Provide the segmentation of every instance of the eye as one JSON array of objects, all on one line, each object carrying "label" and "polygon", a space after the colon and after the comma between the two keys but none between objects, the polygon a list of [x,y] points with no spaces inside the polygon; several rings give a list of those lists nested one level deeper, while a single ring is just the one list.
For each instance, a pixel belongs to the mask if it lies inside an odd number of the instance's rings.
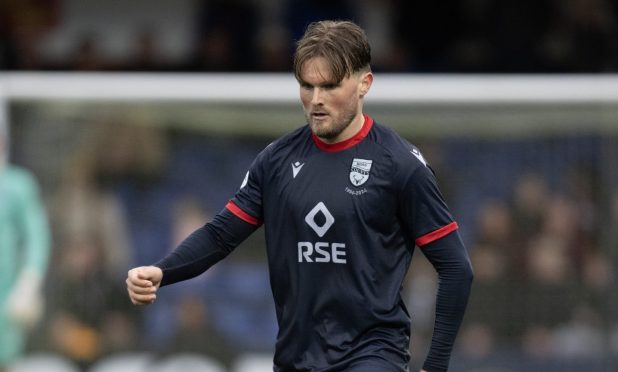
[{"label": "eye", "polygon": [[335,89],[339,86],[338,84],[331,83],[323,85],[323,89],[327,90],[331,90]]},{"label": "eye", "polygon": [[313,88],[310,84],[304,83],[300,83],[300,87],[305,90],[311,90]]}]

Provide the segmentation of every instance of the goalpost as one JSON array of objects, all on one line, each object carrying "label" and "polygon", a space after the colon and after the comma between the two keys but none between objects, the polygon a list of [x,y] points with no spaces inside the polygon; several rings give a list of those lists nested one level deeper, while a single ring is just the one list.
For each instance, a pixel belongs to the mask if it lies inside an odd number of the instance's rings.
[{"label": "goalpost", "polygon": [[[297,84],[291,73],[240,74],[124,73],[7,73],[0,77],[1,94],[6,99],[92,100],[137,101],[149,100],[180,101],[259,102],[293,103],[297,102]],[[384,74],[376,73],[376,80],[370,93],[372,102],[383,103],[557,103],[618,102],[618,75],[610,74],[553,75],[440,75]]]},{"label": "goalpost", "polygon": [[[508,135],[541,130],[561,131],[590,129],[590,124],[604,131],[618,131],[618,74],[544,75],[437,75],[383,74],[378,72],[366,100],[366,109],[381,121],[406,135],[479,134]],[[47,104],[60,104],[68,110],[76,110],[80,107],[100,108],[141,106],[163,117],[181,116],[186,124],[195,129],[229,134],[278,135],[303,121],[298,95],[298,85],[291,73],[251,74],[117,73],[62,73],[12,72],[0,75],[0,128],[6,129],[11,112],[9,104],[28,102]],[[548,124],[541,127],[537,121],[541,116]],[[585,123],[590,116],[596,117],[594,123]],[[466,125],[462,125],[462,118],[468,118]]]}]

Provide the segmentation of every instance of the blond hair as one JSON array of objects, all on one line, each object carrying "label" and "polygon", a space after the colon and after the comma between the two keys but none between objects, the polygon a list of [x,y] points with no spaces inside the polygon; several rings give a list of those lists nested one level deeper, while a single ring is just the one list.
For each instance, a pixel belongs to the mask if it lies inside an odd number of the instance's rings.
[{"label": "blond hair", "polygon": [[315,57],[322,57],[327,60],[331,68],[331,75],[335,82],[339,82],[357,72],[362,71],[370,71],[371,53],[369,42],[364,30],[354,23],[349,21],[320,21],[309,24],[302,38],[298,41],[294,57],[294,74],[297,80],[301,81],[300,77],[304,63]]}]

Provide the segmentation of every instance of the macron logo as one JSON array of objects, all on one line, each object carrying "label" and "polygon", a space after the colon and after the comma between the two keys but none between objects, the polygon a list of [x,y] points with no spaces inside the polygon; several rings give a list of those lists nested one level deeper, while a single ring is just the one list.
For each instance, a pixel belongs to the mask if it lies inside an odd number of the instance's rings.
[{"label": "macron logo", "polygon": [[291,164],[292,168],[293,176],[294,179],[300,171],[301,169],[304,165],[304,163],[301,163],[297,161],[297,162]]},{"label": "macron logo", "polygon": [[240,188],[242,189],[243,188],[247,185],[248,182],[249,172],[248,170],[245,177],[243,180]]},{"label": "macron logo", "polygon": [[427,163],[423,156],[418,149],[414,148],[413,149],[409,151],[420,161],[424,164],[423,165],[427,166]]}]

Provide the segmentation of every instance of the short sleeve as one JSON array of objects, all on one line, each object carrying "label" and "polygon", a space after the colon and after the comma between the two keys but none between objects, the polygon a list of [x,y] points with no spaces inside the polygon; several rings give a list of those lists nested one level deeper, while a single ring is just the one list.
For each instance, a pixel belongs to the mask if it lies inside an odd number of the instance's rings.
[{"label": "short sleeve", "polygon": [[[434,173],[421,157],[418,161],[411,159],[411,163],[407,165],[402,165],[403,168],[399,174],[400,180],[400,206],[399,215],[402,224],[409,235],[409,239],[414,241],[415,245],[421,247],[445,236],[458,229],[458,225],[453,219],[450,213],[442,195],[439,190]],[[418,158],[418,155],[411,154]]]}]

